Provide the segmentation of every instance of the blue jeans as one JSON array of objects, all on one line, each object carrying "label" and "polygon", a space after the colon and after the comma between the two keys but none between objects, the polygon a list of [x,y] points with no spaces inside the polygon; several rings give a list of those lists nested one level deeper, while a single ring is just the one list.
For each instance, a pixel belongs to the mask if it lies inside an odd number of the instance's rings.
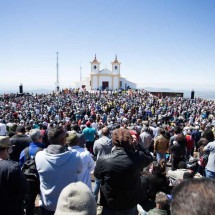
[{"label": "blue jeans", "polygon": [[101,181],[99,179],[95,178],[95,181],[93,193],[96,203],[98,199],[98,194],[100,189]]},{"label": "blue jeans", "polygon": [[102,214],[103,215],[136,215],[138,214],[137,207],[136,205],[135,207],[134,207],[131,209],[124,210],[122,211],[118,211],[110,209],[106,207],[103,207]]},{"label": "blue jeans", "polygon": [[210,171],[206,169],[205,170],[206,178],[215,178],[215,172]]},{"label": "blue jeans", "polygon": [[159,162],[162,158],[166,160],[166,153],[160,153],[156,152],[156,158],[158,162]]}]

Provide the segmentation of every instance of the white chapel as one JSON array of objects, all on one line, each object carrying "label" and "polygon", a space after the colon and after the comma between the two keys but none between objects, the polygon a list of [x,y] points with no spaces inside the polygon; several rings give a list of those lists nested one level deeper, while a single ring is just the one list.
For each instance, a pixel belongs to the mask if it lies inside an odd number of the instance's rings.
[{"label": "white chapel", "polygon": [[96,54],[94,59],[91,63],[91,70],[90,77],[88,77],[78,82],[76,87],[84,88],[88,91],[93,90],[106,90],[104,89],[111,90],[116,90],[122,88],[122,89],[126,89],[130,88],[132,89],[136,89],[136,84],[132,82],[126,80],[125,78],[121,77],[120,64],[121,64],[118,60],[116,55],[114,62],[111,62],[112,70],[107,69],[107,68],[100,70],[100,62],[96,59]]}]

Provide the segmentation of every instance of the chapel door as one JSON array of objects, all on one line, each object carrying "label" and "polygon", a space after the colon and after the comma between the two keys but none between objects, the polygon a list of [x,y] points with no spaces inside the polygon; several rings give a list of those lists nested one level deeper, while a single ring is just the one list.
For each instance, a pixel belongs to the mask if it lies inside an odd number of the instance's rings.
[{"label": "chapel door", "polygon": [[103,90],[109,88],[109,82],[107,82],[103,81],[102,84],[102,88]]}]

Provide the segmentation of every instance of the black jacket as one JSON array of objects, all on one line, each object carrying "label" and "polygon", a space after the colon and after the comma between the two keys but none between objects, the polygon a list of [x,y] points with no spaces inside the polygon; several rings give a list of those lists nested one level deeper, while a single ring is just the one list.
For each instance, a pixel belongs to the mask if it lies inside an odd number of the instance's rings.
[{"label": "black jacket", "polygon": [[19,158],[20,154],[22,151],[23,150],[27,147],[28,147],[31,141],[30,137],[26,136],[28,135],[22,134],[18,134],[11,137],[13,138],[9,139],[11,140],[11,144],[13,145],[13,151],[10,155],[10,160],[12,160],[18,162],[19,162]]},{"label": "black jacket", "polygon": [[23,204],[24,195],[26,194],[27,190],[27,182],[25,178],[21,172],[19,165],[15,162],[6,160],[0,160],[0,214],[5,215],[24,215]]},{"label": "black jacket", "polygon": [[179,157],[177,158],[185,157],[186,153],[186,142],[179,142],[175,144],[174,143],[171,147],[170,145],[170,152],[172,153],[173,157]]},{"label": "black jacket", "polygon": [[129,152],[121,147],[117,147],[111,154],[105,155],[100,157],[97,162],[95,167],[94,174],[96,178],[101,180],[101,204],[106,207],[110,208],[114,210],[125,210],[133,208],[138,202],[139,193],[138,192],[140,189],[140,173],[141,169],[145,167],[152,162],[152,156],[148,153],[145,152],[143,148],[137,151],[133,152]]}]

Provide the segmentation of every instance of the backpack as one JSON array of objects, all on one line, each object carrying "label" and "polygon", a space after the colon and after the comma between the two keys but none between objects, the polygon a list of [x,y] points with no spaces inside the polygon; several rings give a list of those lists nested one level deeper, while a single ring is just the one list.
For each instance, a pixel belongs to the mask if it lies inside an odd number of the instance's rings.
[{"label": "backpack", "polygon": [[29,147],[26,147],[25,150],[24,149],[26,159],[21,169],[23,174],[24,174],[28,182],[29,181],[39,183],[39,175],[37,170],[35,161],[35,157],[37,153],[38,152],[44,149],[40,148],[38,148],[38,149],[33,157],[30,157],[29,151]]}]

